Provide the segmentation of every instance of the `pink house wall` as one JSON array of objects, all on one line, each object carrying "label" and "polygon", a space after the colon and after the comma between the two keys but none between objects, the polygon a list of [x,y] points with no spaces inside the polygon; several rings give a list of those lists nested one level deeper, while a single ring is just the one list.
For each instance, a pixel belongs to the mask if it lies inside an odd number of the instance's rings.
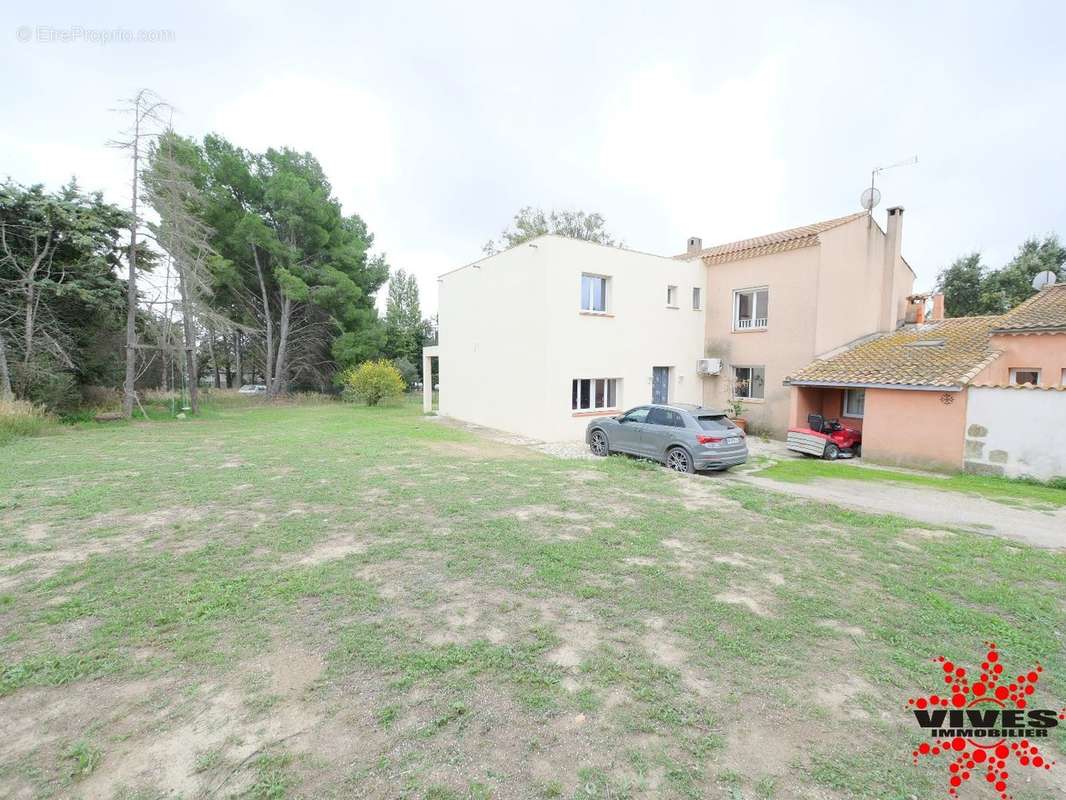
[{"label": "pink house wall", "polygon": [[875,462],[957,470],[962,469],[966,420],[967,393],[886,389],[866,389],[862,450],[864,459]]},{"label": "pink house wall", "polygon": [[976,377],[972,383],[1002,385],[1009,384],[1009,372],[1011,368],[1037,368],[1041,370],[1041,386],[1057,386],[1062,384],[1062,373],[1066,366],[1066,333],[1023,334],[998,334],[991,337],[991,349],[1001,351],[1001,355]]}]

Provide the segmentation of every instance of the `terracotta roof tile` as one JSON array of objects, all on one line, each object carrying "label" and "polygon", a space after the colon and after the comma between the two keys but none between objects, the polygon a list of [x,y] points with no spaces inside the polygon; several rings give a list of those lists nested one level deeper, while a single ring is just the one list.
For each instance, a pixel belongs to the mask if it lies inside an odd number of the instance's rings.
[{"label": "terracotta roof tile", "polygon": [[842,217],[739,241],[716,245],[702,249],[697,255],[682,254],[676,258],[702,258],[705,263],[713,264],[748,258],[792,250],[819,244],[819,234],[867,215],[864,211]]},{"label": "terracotta roof tile", "polygon": [[889,385],[955,388],[966,384],[999,355],[990,346],[990,330],[1004,318],[997,316],[955,318],[907,327],[863,342],[836,355],[813,362],[787,379],[792,384],[814,383],[836,385]]},{"label": "terracotta roof tile", "polygon": [[1041,290],[1004,315],[993,329],[998,332],[1018,332],[1060,330],[1066,330],[1066,284],[1054,284]]}]

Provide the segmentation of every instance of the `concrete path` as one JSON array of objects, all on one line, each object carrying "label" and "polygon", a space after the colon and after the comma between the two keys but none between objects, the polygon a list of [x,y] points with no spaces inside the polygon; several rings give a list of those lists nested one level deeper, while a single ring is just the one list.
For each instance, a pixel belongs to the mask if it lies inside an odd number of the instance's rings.
[{"label": "concrete path", "polygon": [[980,533],[995,535],[1046,548],[1066,548],[1066,508],[1049,511],[1022,508],[963,493],[884,482],[837,479],[815,479],[805,483],[782,482],[741,473],[729,473],[729,479],[745,482],[761,488],[875,514],[894,514],[927,524],[964,528]]}]

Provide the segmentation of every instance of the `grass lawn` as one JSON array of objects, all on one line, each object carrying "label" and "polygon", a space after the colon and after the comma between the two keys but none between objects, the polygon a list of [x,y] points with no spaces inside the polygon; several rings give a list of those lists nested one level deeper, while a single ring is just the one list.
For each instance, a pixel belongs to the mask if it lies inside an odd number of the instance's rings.
[{"label": "grass lawn", "polygon": [[[370,409],[340,405],[275,407],[252,404],[215,408],[199,420],[81,428],[0,447],[0,797],[187,798],[726,798],[727,800],[946,797],[946,763],[910,763],[919,736],[905,709],[907,698],[938,689],[936,655],[975,667],[985,640],[996,641],[1011,669],[1045,664],[1036,706],[1058,708],[1066,702],[1066,556],[1001,540],[921,527],[906,519],[858,514],[713,477],[684,477],[627,457],[570,462],[475,436],[420,414],[416,406]],[[1016,777],[1014,798],[1061,797],[1066,764]],[[1046,749],[1061,759],[1066,741],[1059,728]]]},{"label": "grass lawn", "polygon": [[1059,507],[1066,506],[1066,488],[1018,479],[1009,479],[961,473],[940,475],[855,465],[842,461],[834,462],[811,458],[778,461],[754,473],[763,477],[790,482],[808,482],[817,478],[831,478],[864,481],[886,481],[975,495],[1011,505]]}]

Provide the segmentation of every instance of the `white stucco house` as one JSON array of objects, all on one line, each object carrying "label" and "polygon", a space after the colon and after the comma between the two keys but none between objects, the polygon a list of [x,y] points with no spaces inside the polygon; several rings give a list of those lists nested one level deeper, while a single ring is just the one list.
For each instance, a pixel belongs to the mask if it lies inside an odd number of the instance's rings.
[{"label": "white stucco house", "polygon": [[[902,208],[889,209],[887,233],[865,212],[705,249],[698,238],[689,239],[685,254],[662,256],[547,235],[443,274],[439,279],[439,344],[424,351],[424,363],[439,362],[439,413],[451,417],[548,441],[581,439],[589,417],[615,413],[646,402],[686,402],[721,409],[732,399],[741,399],[749,424],[756,430],[783,435],[789,420],[790,398],[785,378],[817,357],[875,332],[893,330],[904,314],[915,276],[900,254]],[[432,398],[426,381],[426,403]]]},{"label": "white stucco house", "polygon": [[441,275],[439,287],[439,345],[434,349],[440,365],[439,412],[448,416],[549,441],[582,438],[588,416],[599,416],[657,398],[698,403],[703,395],[696,367],[703,353],[705,283],[702,264],[548,235]]}]

